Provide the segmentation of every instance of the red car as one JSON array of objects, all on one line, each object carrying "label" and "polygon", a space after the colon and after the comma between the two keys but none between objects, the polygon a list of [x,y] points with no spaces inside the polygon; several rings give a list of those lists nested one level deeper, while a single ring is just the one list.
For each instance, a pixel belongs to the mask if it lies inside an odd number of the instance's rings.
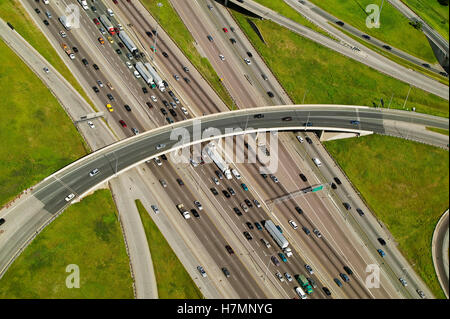
[{"label": "red car", "polygon": [[224,27],[223,30],[226,34],[228,31],[228,29]]},{"label": "red car", "polygon": [[126,123],[122,120],[119,121],[119,122],[122,126],[123,127],[127,127]]},{"label": "red car", "polygon": [[99,25],[100,24],[97,18],[94,18],[93,21],[96,25]]},{"label": "red car", "polygon": [[117,0],[113,0],[114,5],[115,4],[118,4],[118,1]]},{"label": "red car", "polygon": [[115,26],[114,30],[116,34],[119,34],[120,30],[116,27]]}]

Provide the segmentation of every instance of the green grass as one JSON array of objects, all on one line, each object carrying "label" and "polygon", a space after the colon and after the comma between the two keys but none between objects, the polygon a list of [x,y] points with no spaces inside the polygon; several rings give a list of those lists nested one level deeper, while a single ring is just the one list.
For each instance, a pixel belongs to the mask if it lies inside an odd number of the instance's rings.
[{"label": "green grass", "polygon": [[443,212],[449,207],[449,155],[448,151],[422,144],[393,137],[374,135],[353,139],[347,139],[325,142],[325,146],[333,157],[338,162],[376,216],[386,225],[398,244],[400,250],[414,267],[415,271],[420,275],[436,297],[445,298],[436,276],[431,255],[431,245],[434,228]]},{"label": "green grass", "polygon": [[[184,54],[191,62],[205,79],[209,83],[219,96],[230,109],[236,109],[236,107],[228,92],[221,82],[219,77],[207,58],[201,56],[194,45],[195,41],[181,19],[171,5],[168,0],[160,0],[156,1],[150,0],[141,0],[142,3],[153,16],[160,24],[178,46]],[[160,9],[157,5],[157,3],[162,3],[163,5]]]},{"label": "green grass", "polygon": [[406,4],[428,24],[442,35],[449,42],[449,5],[445,6],[440,4],[437,0],[401,0]]},{"label": "green grass", "polygon": [[336,17],[362,31],[414,56],[421,58],[431,63],[437,63],[435,56],[423,32],[414,28],[409,24],[409,20],[391,5],[388,1],[384,1],[383,7],[380,16],[380,28],[367,28],[366,23],[367,14],[364,9],[370,4],[374,4],[380,6],[383,0],[349,0],[345,1],[339,0],[310,0],[315,4]]},{"label": "green grass", "polygon": [[[380,105],[380,98],[384,99],[386,107],[393,96],[390,108],[402,108],[409,89],[409,85],[379,72],[285,29],[270,21],[252,20],[257,24],[265,39],[267,46],[262,42],[247,22],[247,17],[237,12],[233,12],[234,17],[292,99],[295,104],[301,104],[306,93],[304,103],[315,104],[351,104],[372,106],[374,102]],[[409,95],[406,108],[410,109],[415,106],[417,112],[449,117],[448,101],[413,87]]]},{"label": "green grass", "polygon": [[[10,22],[18,33],[31,45],[56,69],[80,94],[95,110],[94,104],[92,102],[88,97],[78,82],[55,51],[55,50],[48,41],[46,37],[41,33],[21,4],[18,0],[0,0],[0,15],[6,22]],[[58,22],[50,22],[54,24]]]},{"label": "green grass", "polygon": [[426,129],[431,131],[439,133],[445,135],[449,136],[449,130],[442,129],[438,128],[430,127],[426,127]]},{"label": "green grass", "polygon": [[0,205],[3,205],[23,190],[35,184],[55,171],[90,152],[70,119],[49,90],[43,85],[41,81],[14,53],[4,42],[0,41],[0,95],[3,99],[0,103],[0,116],[2,123],[0,127]]},{"label": "green grass", "polygon": [[[110,298],[117,299],[129,299],[134,298],[129,263],[115,205],[109,190],[100,190],[83,199],[80,203],[71,206],[39,234],[11,266],[0,281],[0,298],[61,299],[59,298],[76,299]],[[71,274],[65,271],[68,264],[75,264],[79,266],[80,282],[80,288],[66,288],[66,278]]]},{"label": "green grass", "polygon": [[136,205],[140,215],[145,231],[153,263],[157,284],[159,299],[203,299],[202,294],[189,275],[173,251],[140,201],[136,200]]}]

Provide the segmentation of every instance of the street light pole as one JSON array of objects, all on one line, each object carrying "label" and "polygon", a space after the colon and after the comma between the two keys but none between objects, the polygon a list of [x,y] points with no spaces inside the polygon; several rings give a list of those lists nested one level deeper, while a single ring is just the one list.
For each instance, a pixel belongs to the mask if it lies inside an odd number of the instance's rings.
[{"label": "street light pole", "polygon": [[157,13],[156,22],[157,20],[157,25],[155,33],[155,38],[154,42],[153,47],[151,58],[153,61],[153,57],[156,51],[157,38],[158,36],[159,20],[160,8],[164,5],[160,2],[158,2],[157,5],[158,8]]}]

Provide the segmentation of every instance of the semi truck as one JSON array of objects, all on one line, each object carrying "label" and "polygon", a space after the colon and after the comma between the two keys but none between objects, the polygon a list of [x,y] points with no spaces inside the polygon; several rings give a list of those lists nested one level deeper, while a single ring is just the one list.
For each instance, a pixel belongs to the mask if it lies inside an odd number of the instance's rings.
[{"label": "semi truck", "polygon": [[213,160],[216,165],[225,176],[227,179],[231,180],[232,178],[231,172],[228,166],[224,160],[218,153],[215,144],[211,142],[207,145],[206,150],[207,153],[209,157]]},{"label": "semi truck", "polygon": [[303,274],[296,274],[295,277],[297,281],[301,286],[301,287],[305,289],[307,294],[311,294],[313,292],[312,288],[307,279]]},{"label": "semi truck", "polygon": [[66,16],[62,16],[58,18],[58,19],[62,25],[63,25],[65,29],[69,31],[71,29],[71,25]]},{"label": "semi truck", "polygon": [[79,4],[81,5],[84,10],[89,10],[89,7],[86,0],[78,0]]},{"label": "semi truck", "polygon": [[69,58],[73,60],[74,58],[75,60],[75,56],[70,49],[65,43],[61,43],[61,46],[65,52],[69,57]]},{"label": "semi truck", "polygon": [[123,31],[118,34],[119,38],[123,41],[124,44],[132,54],[136,54],[138,50],[137,49],[137,48],[133,42],[129,37],[124,31]]},{"label": "semi truck", "polygon": [[109,20],[106,16],[107,15],[101,15],[99,18],[101,22],[103,25],[111,35],[114,35],[115,33],[114,27],[113,26]]},{"label": "semi truck", "polygon": [[153,84],[153,78],[149,73],[142,62],[137,62],[135,65],[136,70],[138,71],[141,76],[146,82],[146,83],[150,85]]},{"label": "semi truck", "polygon": [[151,64],[147,62],[145,65],[153,78],[153,80],[155,84],[159,88],[161,92],[163,92],[165,91],[165,87],[163,82],[161,78],[154,69],[151,65]]},{"label": "semi truck", "polygon": [[264,226],[274,240],[280,247],[280,248],[285,249],[289,244],[288,242],[276,226],[271,220],[266,220]]},{"label": "semi truck", "polygon": [[190,219],[190,215],[188,211],[185,209],[183,204],[179,204],[177,205],[176,205],[178,209],[185,219]]}]

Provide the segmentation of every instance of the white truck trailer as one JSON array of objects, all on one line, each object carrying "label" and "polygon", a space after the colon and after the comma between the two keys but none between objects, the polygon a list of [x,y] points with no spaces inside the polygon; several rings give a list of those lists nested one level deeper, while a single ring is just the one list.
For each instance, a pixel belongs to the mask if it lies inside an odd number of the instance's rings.
[{"label": "white truck trailer", "polygon": [[142,62],[137,62],[135,65],[136,70],[138,71],[141,76],[146,82],[146,83],[150,85],[153,84],[153,77],[151,76]]},{"label": "white truck trailer", "polygon": [[151,65],[151,64],[147,62],[145,65],[152,76],[155,84],[159,88],[161,92],[163,92],[165,91],[165,87],[163,82],[161,78],[154,69]]},{"label": "white truck trailer", "polygon": [[134,53],[137,52],[137,48],[136,46],[126,33],[123,31],[118,34],[119,38],[123,41],[124,44],[132,54],[136,54]]},{"label": "white truck trailer", "polygon": [[209,143],[206,148],[206,151],[208,155],[214,162],[227,179],[231,180],[232,179],[232,175],[228,165],[226,164],[225,160],[221,157],[217,151],[216,146],[214,143]]},{"label": "white truck trailer", "polygon": [[264,226],[274,240],[280,247],[280,248],[285,249],[289,244],[288,242],[279,230],[271,220],[266,220]]}]

